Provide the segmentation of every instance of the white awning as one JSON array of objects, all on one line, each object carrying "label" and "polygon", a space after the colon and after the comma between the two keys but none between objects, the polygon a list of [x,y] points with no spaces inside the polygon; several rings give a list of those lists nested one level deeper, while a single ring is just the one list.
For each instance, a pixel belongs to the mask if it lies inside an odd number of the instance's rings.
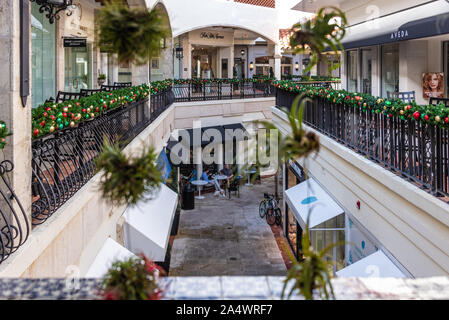
[{"label": "white awning", "polygon": [[126,248],[136,254],[144,253],[148,258],[159,262],[164,261],[169,241],[174,215],[176,211],[179,196],[165,185],[162,186],[155,198],[145,202],[143,201],[134,207],[130,207],[125,211],[124,216],[126,222],[124,228],[124,241]]},{"label": "white awning", "polygon": [[340,277],[385,277],[402,278],[406,278],[406,275],[380,250],[360,260],[337,272],[336,271],[336,275]]},{"label": "white awning", "polygon": [[314,179],[311,178],[286,191],[286,200],[291,210],[294,214],[301,227],[304,229],[309,212],[310,210],[310,215],[309,228],[313,228],[324,222],[344,213],[344,211]]},{"label": "white awning", "polygon": [[123,261],[135,256],[134,254],[111,238],[108,238],[105,242],[103,246],[90,267],[85,277],[88,278],[101,278],[105,275],[112,265],[112,263],[119,260]]}]

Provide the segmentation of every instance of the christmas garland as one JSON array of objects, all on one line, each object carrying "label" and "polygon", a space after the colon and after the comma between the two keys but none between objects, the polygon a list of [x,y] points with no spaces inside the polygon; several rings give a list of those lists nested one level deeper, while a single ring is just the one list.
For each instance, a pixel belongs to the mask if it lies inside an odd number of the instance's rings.
[{"label": "christmas garland", "polygon": [[12,133],[8,131],[8,129],[6,125],[3,121],[0,121],[0,149],[2,149],[5,147],[6,143],[6,137],[10,136]]},{"label": "christmas garland", "polygon": [[346,104],[346,105],[376,114],[382,114],[391,118],[396,117],[403,120],[413,119],[422,123],[438,125],[439,127],[449,128],[449,108],[441,103],[437,105],[419,105],[415,102],[407,103],[399,99],[395,100],[387,100],[367,94],[353,92],[349,92],[345,90],[335,90],[330,88],[316,87],[298,84],[290,81],[275,81],[271,83],[278,89],[305,95],[311,98],[318,97],[334,103]]},{"label": "christmas garland", "polygon": [[319,81],[328,82],[332,81],[339,82],[342,80],[340,78],[324,76],[313,76],[309,77],[301,75],[284,75],[282,80],[291,80],[303,82],[321,82]]},{"label": "christmas garland", "polygon": [[38,138],[53,132],[69,127],[74,127],[82,122],[96,117],[109,110],[114,109],[135,101],[143,100],[149,95],[150,89],[146,84],[139,86],[124,88],[108,92],[99,92],[87,97],[76,100],[65,101],[61,103],[53,103],[49,102],[32,110],[32,133],[33,139]]}]

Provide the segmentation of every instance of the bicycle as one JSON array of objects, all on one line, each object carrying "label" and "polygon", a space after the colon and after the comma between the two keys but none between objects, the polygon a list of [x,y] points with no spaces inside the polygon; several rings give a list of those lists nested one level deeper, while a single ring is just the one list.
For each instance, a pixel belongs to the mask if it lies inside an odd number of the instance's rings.
[{"label": "bicycle", "polygon": [[275,224],[275,223],[280,226],[282,225],[282,217],[278,202],[277,201],[274,197],[266,193],[264,195],[264,200],[262,200],[259,206],[259,215],[262,219],[265,217],[267,221],[267,223],[271,226]]}]

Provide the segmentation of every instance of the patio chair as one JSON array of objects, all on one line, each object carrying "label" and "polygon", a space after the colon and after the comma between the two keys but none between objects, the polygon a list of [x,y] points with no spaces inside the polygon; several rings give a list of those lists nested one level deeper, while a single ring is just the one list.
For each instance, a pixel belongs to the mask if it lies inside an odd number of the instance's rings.
[{"label": "patio chair", "polygon": [[447,107],[449,107],[449,98],[432,98],[434,97],[430,98],[429,104],[432,105],[437,105],[441,103],[442,103]]},{"label": "patio chair", "polygon": [[395,100],[399,99],[403,101],[404,102],[409,103],[413,101],[415,101],[415,91],[403,92],[395,92],[387,91],[387,96],[388,100],[390,100],[394,99]]},{"label": "patio chair", "polygon": [[56,102],[56,103],[60,103],[66,101],[73,100],[77,100],[85,96],[84,93],[78,92],[79,93],[73,92],[67,92],[59,91],[57,95]]},{"label": "patio chair", "polygon": [[229,199],[231,199],[231,192],[235,192],[235,193],[240,199],[240,183],[241,177],[239,176],[235,176],[230,182],[229,188],[228,189]]},{"label": "patio chair", "polygon": [[114,82],[114,86],[119,87],[130,87],[132,86],[132,82]]},{"label": "patio chair", "polygon": [[85,97],[90,96],[94,94],[99,92],[103,92],[105,90],[99,89],[82,89],[81,88],[80,93],[84,95]]}]

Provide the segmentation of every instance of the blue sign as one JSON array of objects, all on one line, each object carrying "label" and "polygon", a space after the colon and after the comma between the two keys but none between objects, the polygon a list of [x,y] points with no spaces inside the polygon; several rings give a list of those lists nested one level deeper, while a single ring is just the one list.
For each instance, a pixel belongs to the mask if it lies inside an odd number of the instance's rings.
[{"label": "blue sign", "polygon": [[157,160],[157,167],[158,169],[161,173],[164,180],[167,180],[169,176],[171,171],[171,167],[166,153],[165,148],[164,148],[160,154]]},{"label": "blue sign", "polygon": [[310,196],[312,197],[308,197],[303,200],[302,200],[301,204],[305,205],[313,203],[319,200],[314,196]]}]

